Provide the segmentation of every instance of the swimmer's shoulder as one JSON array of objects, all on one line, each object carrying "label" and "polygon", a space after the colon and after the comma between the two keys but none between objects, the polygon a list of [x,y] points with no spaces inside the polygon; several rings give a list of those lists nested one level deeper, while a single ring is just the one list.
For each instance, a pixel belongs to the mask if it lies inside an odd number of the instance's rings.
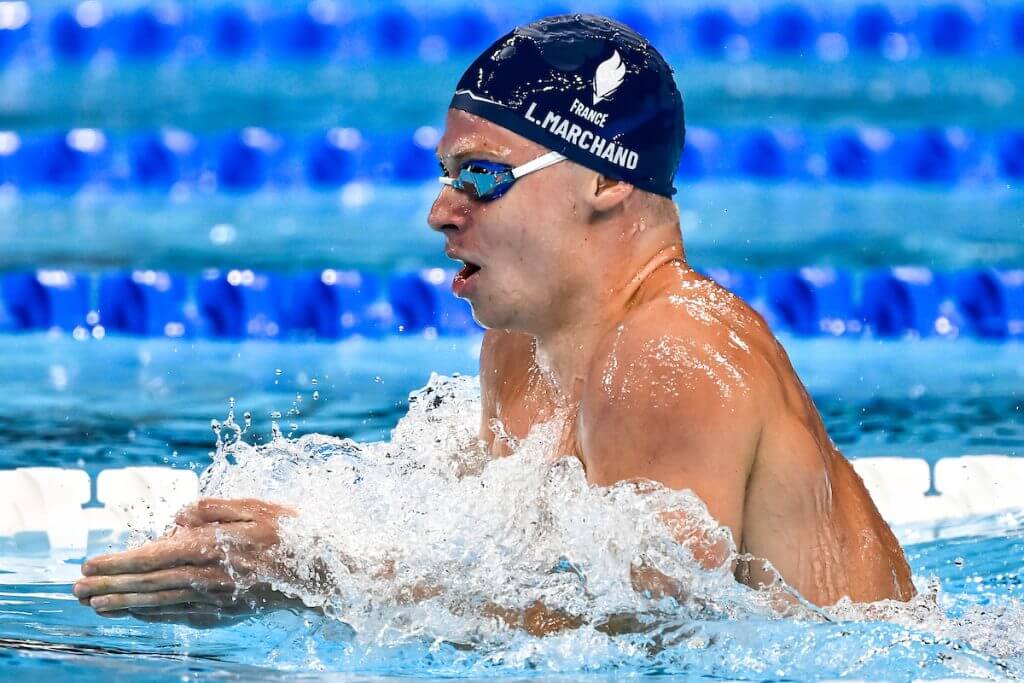
[{"label": "swimmer's shoulder", "polygon": [[[595,406],[627,393],[650,397],[643,411],[662,406],[668,415],[685,413],[698,420],[715,420],[714,411],[751,416],[748,422],[755,425],[772,393],[764,390],[774,374],[770,369],[777,351],[774,338],[759,316],[740,299],[712,281],[697,275],[690,278],[666,278],[655,286],[639,292],[616,326],[606,331],[588,373],[588,405]],[[722,418],[735,421],[723,413]]]},{"label": "swimmer's shoulder", "polygon": [[636,304],[604,335],[588,371],[580,413],[580,441],[590,479],[597,483],[617,481],[630,475],[652,478],[674,488],[694,488],[721,498],[718,482],[743,482],[753,463],[763,422],[759,393],[754,386],[757,380],[742,348],[727,349],[717,326],[700,321],[698,314],[679,314],[679,303],[660,293]]}]

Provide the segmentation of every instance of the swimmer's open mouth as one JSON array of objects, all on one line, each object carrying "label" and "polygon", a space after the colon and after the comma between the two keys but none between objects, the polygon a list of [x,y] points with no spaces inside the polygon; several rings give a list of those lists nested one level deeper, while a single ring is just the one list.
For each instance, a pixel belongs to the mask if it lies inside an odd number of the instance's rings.
[{"label": "swimmer's open mouth", "polygon": [[479,265],[466,261],[462,261],[464,265],[460,271],[456,274],[452,282],[452,287],[453,293],[457,296],[462,296],[475,281],[474,277],[481,269]]},{"label": "swimmer's open mouth", "polygon": [[464,262],[465,264],[461,270],[457,273],[457,277],[465,280],[480,271],[481,267],[470,262]]}]

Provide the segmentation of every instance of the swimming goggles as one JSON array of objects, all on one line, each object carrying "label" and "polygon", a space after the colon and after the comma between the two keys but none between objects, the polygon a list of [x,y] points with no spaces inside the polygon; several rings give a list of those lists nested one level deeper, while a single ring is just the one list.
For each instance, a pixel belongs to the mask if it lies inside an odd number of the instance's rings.
[{"label": "swimming goggles", "polygon": [[484,160],[469,160],[464,162],[456,177],[441,176],[437,179],[443,184],[465,192],[476,199],[484,201],[492,201],[503,195],[519,179],[526,175],[542,169],[564,160],[566,157],[557,152],[549,152],[518,167]]}]

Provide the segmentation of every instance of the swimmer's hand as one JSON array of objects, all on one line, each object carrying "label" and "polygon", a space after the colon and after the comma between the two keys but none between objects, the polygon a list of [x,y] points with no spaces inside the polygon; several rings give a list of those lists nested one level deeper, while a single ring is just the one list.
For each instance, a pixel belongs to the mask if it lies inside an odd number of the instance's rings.
[{"label": "swimmer's hand", "polygon": [[297,515],[293,509],[256,499],[229,500],[206,498],[184,508],[176,518],[177,526],[164,536],[137,549],[95,557],[82,565],[83,577],[73,587],[74,595],[100,613],[107,614],[130,612],[134,616],[156,620],[180,621],[205,625],[231,622],[231,617],[273,607],[286,606],[282,596],[256,581],[257,574],[264,574],[272,564],[272,552],[279,543],[278,523],[281,517]]}]

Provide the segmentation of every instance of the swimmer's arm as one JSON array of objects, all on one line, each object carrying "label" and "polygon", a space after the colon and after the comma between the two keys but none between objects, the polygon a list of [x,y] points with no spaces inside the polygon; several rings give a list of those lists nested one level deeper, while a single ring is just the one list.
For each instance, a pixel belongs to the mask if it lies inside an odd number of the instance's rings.
[{"label": "swimmer's arm", "polygon": [[299,585],[298,577],[291,576],[283,564],[274,560],[274,550],[279,542],[278,525],[281,518],[297,514],[291,508],[253,499],[229,500],[205,498],[182,510],[177,517],[177,526],[165,536],[135,549],[91,558],[82,565],[83,576],[73,587],[74,595],[102,615],[144,615],[156,620],[200,622],[207,626],[230,623],[233,616],[268,610],[300,608],[301,603],[254,580],[257,573],[263,578],[269,572],[283,581]]}]

